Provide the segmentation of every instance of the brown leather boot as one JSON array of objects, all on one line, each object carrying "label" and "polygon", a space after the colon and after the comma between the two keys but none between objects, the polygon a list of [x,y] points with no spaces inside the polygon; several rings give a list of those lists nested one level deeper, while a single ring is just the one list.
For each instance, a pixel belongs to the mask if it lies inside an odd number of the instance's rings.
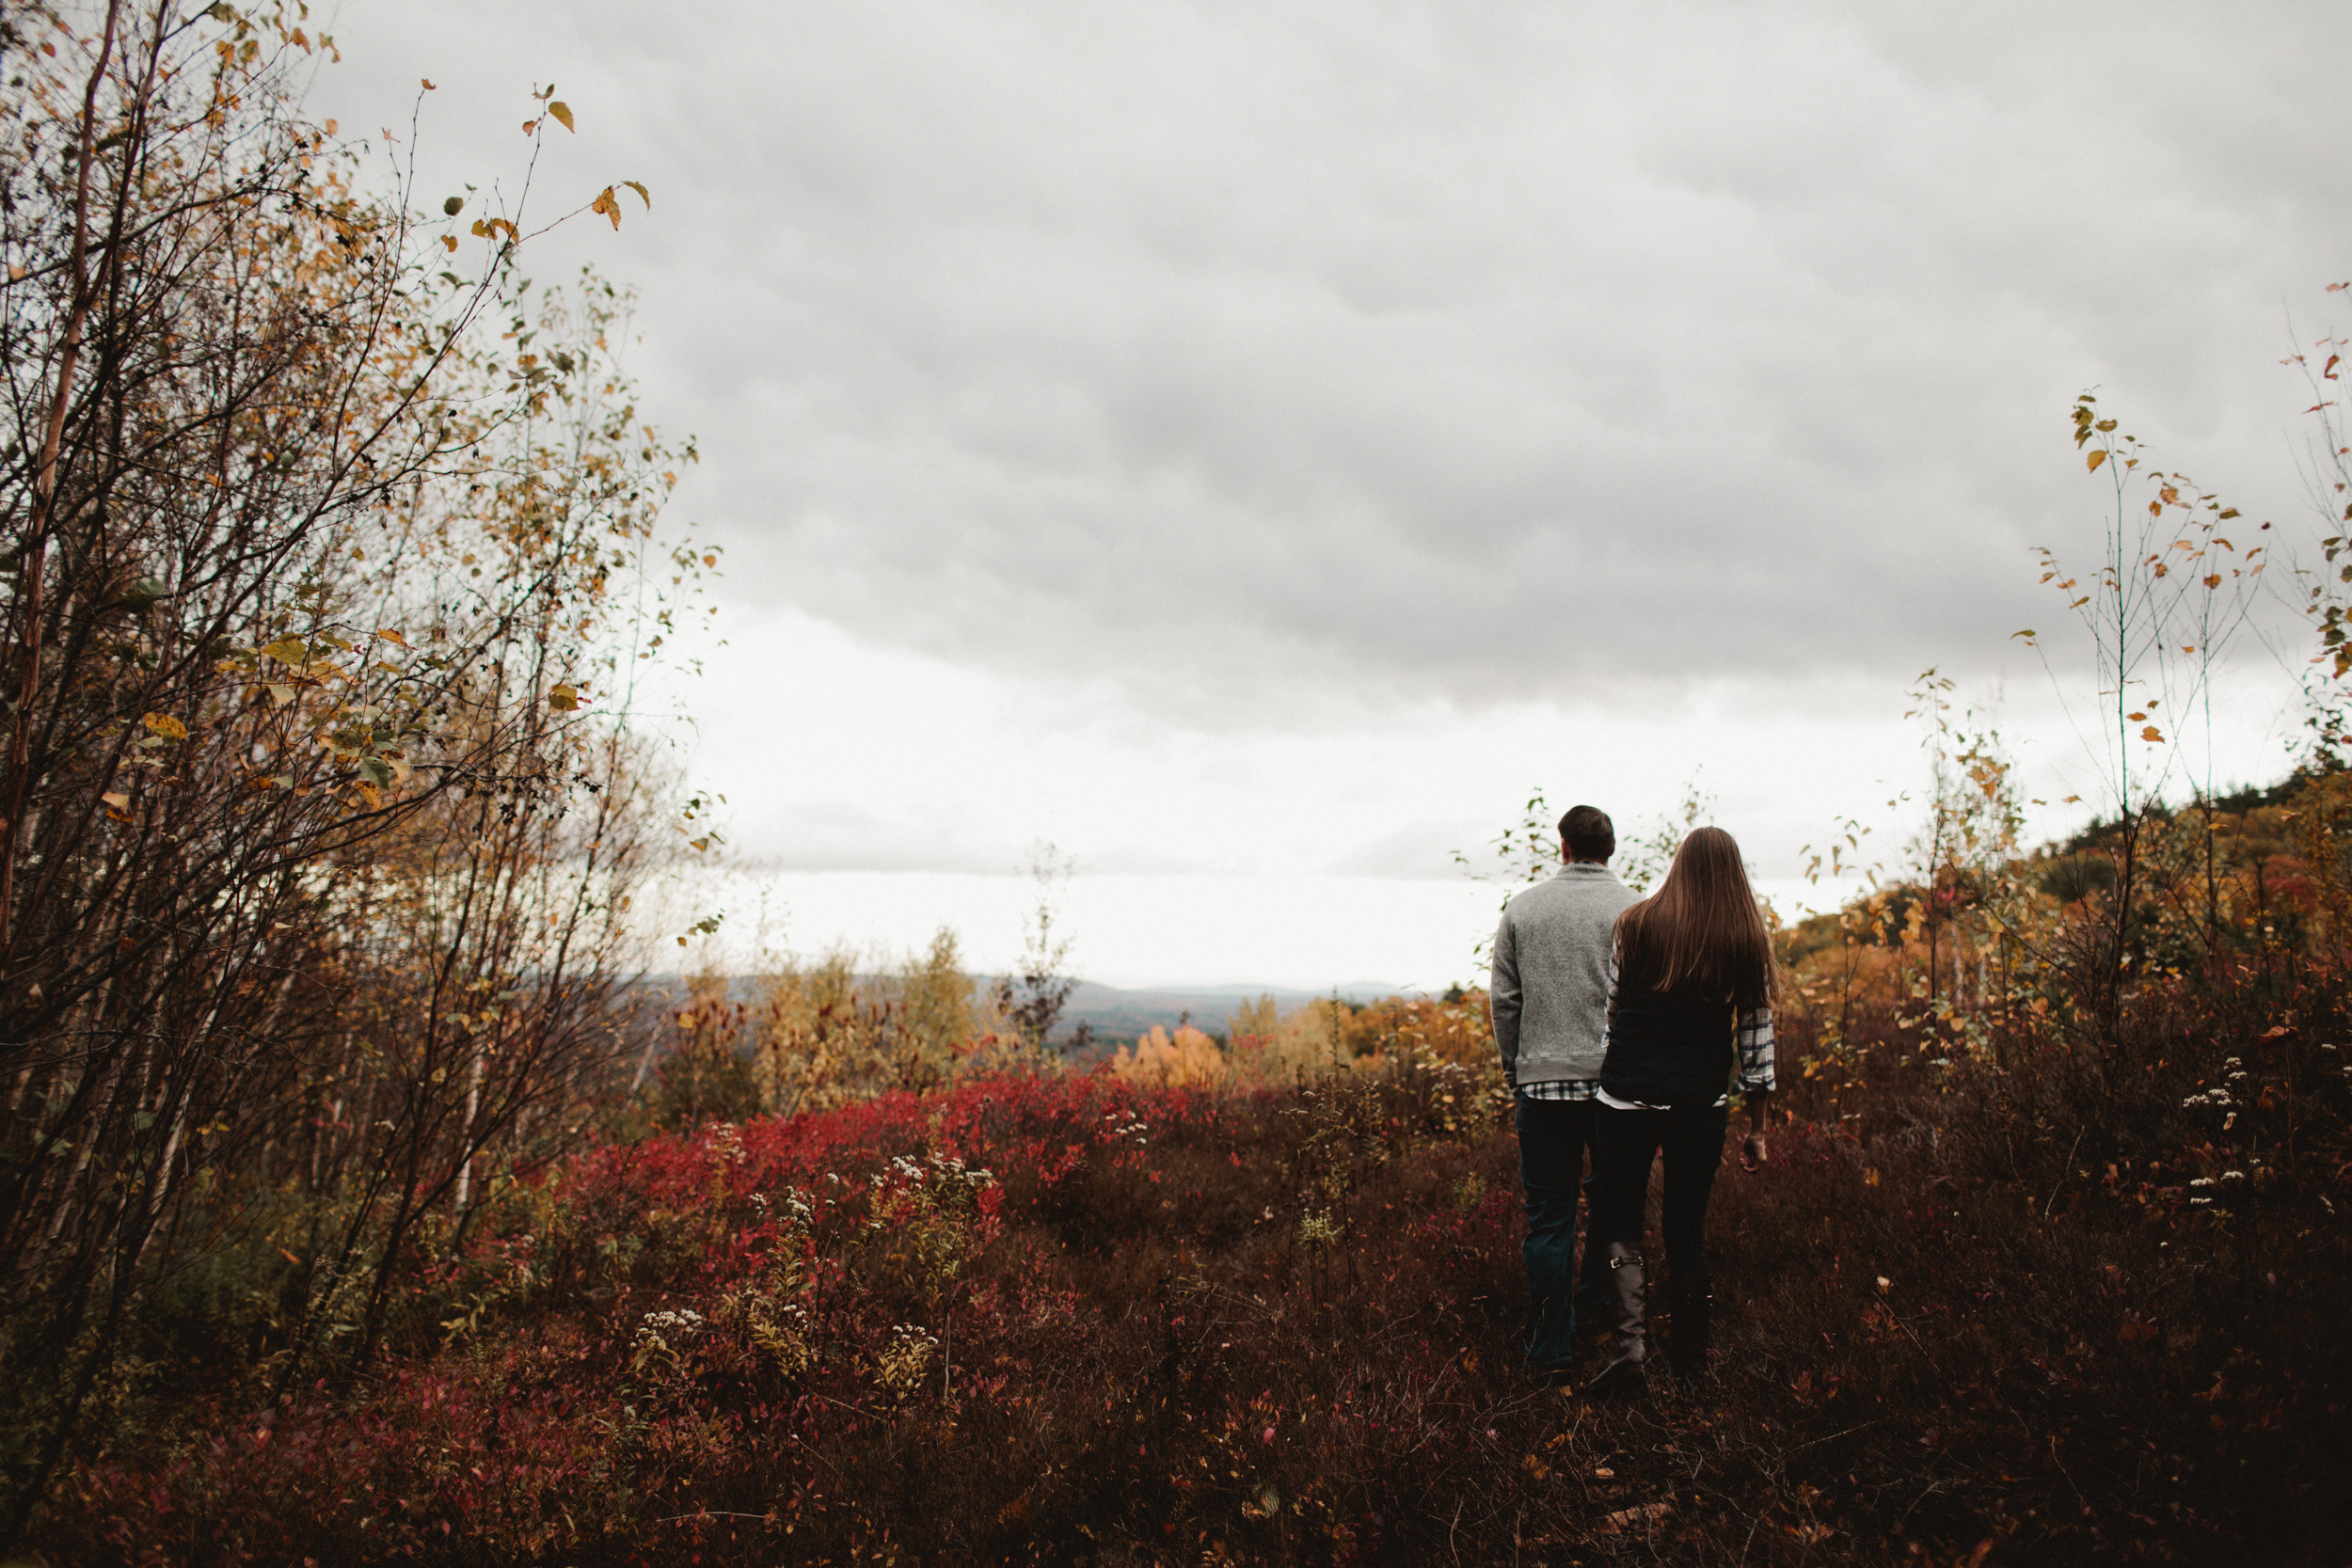
[{"label": "brown leather boot", "polygon": [[1607,1251],[1612,1327],[1614,1338],[1614,1355],[1585,1387],[1588,1394],[1601,1395],[1637,1386],[1644,1381],[1646,1356],[1645,1291],[1643,1262],[1637,1248],[1625,1243],[1611,1243]]},{"label": "brown leather boot", "polygon": [[1677,1375],[1688,1379],[1703,1370],[1711,1348],[1712,1291],[1708,1277],[1676,1275],[1668,1281],[1673,1330],[1669,1344],[1669,1355]]}]

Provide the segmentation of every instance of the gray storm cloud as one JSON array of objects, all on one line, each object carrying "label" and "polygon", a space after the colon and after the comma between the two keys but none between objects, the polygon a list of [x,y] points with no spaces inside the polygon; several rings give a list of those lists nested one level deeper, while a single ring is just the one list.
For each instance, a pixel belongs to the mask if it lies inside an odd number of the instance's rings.
[{"label": "gray storm cloud", "polygon": [[646,178],[658,205],[623,234],[564,237],[644,290],[649,404],[667,423],[701,434],[707,464],[683,501],[730,547],[732,593],[793,604],[876,640],[998,668],[1107,675],[1151,706],[1259,722],[1316,705],[1536,700],[1767,673],[1781,683],[1994,657],[2010,629],[2049,617],[2027,546],[2095,539],[2097,503],[2064,436],[2072,394],[2093,382],[2175,461],[2256,502],[2291,508],[2280,441],[2297,389],[2277,368],[2284,314],[2343,271],[2342,82],[2352,33],[2329,6],[1918,9],[1864,6],[707,6],[668,16],[590,4],[350,8],[337,21],[356,63],[321,93],[401,105],[416,74],[439,76],[434,158],[455,173],[529,74],[560,79],[581,121],[580,179]]}]

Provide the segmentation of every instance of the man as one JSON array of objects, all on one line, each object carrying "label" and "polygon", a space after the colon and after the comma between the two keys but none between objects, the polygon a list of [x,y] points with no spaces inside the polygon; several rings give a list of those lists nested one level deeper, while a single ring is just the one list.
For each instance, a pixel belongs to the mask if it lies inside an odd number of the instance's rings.
[{"label": "man", "polygon": [[1614,850],[1613,824],[1598,808],[1579,804],[1561,818],[1564,868],[1509,900],[1495,938],[1489,993],[1492,1024],[1505,1079],[1514,1090],[1527,1226],[1522,1253],[1532,1298],[1525,1354],[1534,1375],[1565,1387],[1580,1305],[1597,1319],[1607,1290],[1589,1246],[1581,1287],[1577,1289],[1577,1199],[1584,1157],[1595,1131],[1607,1018],[1607,971],[1614,918],[1636,897],[1606,866]]}]

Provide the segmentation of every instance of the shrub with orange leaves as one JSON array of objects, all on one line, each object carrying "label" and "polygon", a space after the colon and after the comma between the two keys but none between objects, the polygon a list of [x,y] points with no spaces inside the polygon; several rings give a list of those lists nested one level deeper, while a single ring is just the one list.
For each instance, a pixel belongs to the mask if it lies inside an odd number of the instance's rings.
[{"label": "shrub with orange leaves", "polygon": [[1119,1049],[1105,1066],[1110,1074],[1126,1081],[1157,1085],[1211,1085],[1225,1083],[1233,1076],[1233,1065],[1228,1055],[1209,1035],[1187,1024],[1179,1026],[1172,1037],[1161,1025],[1155,1025],[1131,1047]]}]

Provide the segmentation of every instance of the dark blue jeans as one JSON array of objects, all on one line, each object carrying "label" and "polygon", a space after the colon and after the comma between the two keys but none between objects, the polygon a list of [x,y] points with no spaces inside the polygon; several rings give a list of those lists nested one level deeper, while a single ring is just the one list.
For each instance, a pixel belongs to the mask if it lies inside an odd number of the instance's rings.
[{"label": "dark blue jeans", "polygon": [[1605,1291],[1598,1247],[1586,1246],[1584,1278],[1578,1280],[1577,1212],[1585,1158],[1599,1108],[1596,1102],[1518,1100],[1517,1118],[1526,1220],[1523,1258],[1530,1290],[1529,1323],[1525,1350],[1528,1362],[1540,1369],[1566,1366],[1572,1359],[1576,1312],[1599,1313]]},{"label": "dark blue jeans", "polygon": [[1662,1150],[1664,1161],[1662,1224],[1668,1266],[1676,1275],[1686,1279],[1705,1277],[1709,1272],[1704,1242],[1706,1212],[1724,1147],[1729,1111],[1724,1106],[1678,1107],[1658,1111],[1622,1110],[1596,1103],[1597,1124],[1594,1135],[1594,1232],[1597,1249],[1615,1243],[1638,1245],[1642,1239],[1652,1159]]}]

